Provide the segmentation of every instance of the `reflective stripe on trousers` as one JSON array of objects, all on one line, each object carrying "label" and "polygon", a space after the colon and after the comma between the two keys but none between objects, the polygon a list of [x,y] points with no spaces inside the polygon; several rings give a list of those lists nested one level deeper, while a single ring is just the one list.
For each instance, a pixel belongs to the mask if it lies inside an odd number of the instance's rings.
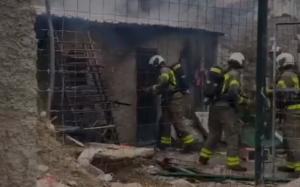
[{"label": "reflective stripe on trousers", "polygon": [[200,152],[200,156],[206,158],[210,159],[212,156],[212,151],[206,148],[202,148]]},{"label": "reflective stripe on trousers", "polygon": [[286,167],[287,167],[291,169],[295,169],[295,163],[293,162],[287,162]]},{"label": "reflective stripe on trousers", "polygon": [[231,157],[227,157],[227,165],[230,166],[235,166],[240,165],[240,158],[238,156],[235,156]]},{"label": "reflective stripe on trousers", "polygon": [[195,140],[194,139],[192,135],[188,135],[181,138],[181,139],[184,145],[185,144],[190,144],[194,143]]},{"label": "reflective stripe on trousers", "polygon": [[300,172],[300,162],[287,162],[286,167],[292,169],[293,169],[297,172]]},{"label": "reflective stripe on trousers", "polygon": [[286,108],[289,110],[300,110],[300,104],[294,104],[296,105],[291,105]]},{"label": "reflective stripe on trousers", "polygon": [[160,143],[163,144],[170,145],[172,140],[171,141],[171,137],[161,137]]},{"label": "reflective stripe on trousers", "polygon": [[294,168],[296,172],[300,172],[300,162],[295,162],[294,164]]}]

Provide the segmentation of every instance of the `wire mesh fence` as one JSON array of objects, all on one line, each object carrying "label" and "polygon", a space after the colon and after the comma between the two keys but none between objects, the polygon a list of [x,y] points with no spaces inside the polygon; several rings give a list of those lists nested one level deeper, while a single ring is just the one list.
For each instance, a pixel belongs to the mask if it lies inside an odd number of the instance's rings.
[{"label": "wire mesh fence", "polygon": [[[56,61],[54,96],[51,112],[52,116],[56,118],[57,125],[64,126],[79,127],[90,131],[94,128],[99,128],[97,136],[99,141],[127,142],[142,145],[152,145],[159,142],[160,126],[164,123],[170,123],[171,118],[164,122],[159,119],[163,110],[170,106],[160,106],[161,98],[145,93],[145,89],[155,84],[159,73],[148,64],[150,57],[156,54],[162,55],[165,59],[168,66],[178,63],[183,64],[192,94],[178,106],[184,105],[194,109],[188,114],[187,126],[191,126],[195,118],[192,114],[196,111],[208,114],[204,102],[204,86],[208,69],[215,64],[224,65],[228,60],[229,54],[236,51],[244,53],[246,60],[246,67],[242,75],[242,84],[244,93],[254,101],[255,85],[255,74],[257,31],[257,15],[258,5],[256,0],[52,0],[51,9],[55,31]],[[38,75],[40,90],[40,104],[41,110],[45,110],[45,103],[49,89],[49,68],[47,64],[48,52],[48,30],[44,14],[44,6],[43,1],[36,0],[35,5],[38,15],[36,30],[39,41]],[[242,118],[240,129],[243,158],[249,171],[242,174],[230,171],[222,167],[218,171],[222,177],[239,176],[253,178],[254,170],[254,160],[253,156],[255,112],[252,106],[241,110]],[[272,137],[288,139],[276,130],[276,136],[272,136],[271,107],[268,112],[270,117],[266,123],[264,147],[265,151],[264,174],[266,178],[271,177],[280,179],[286,176],[276,173],[274,167],[282,161],[279,154],[272,161]],[[291,52],[298,60],[298,25],[285,25],[278,28],[276,35],[270,42],[275,41],[285,52]],[[204,169],[208,174],[216,174],[211,168],[218,167],[220,163],[225,164],[226,160],[224,144],[220,143],[210,166]],[[278,21],[277,13],[287,11],[297,14],[293,6],[279,7],[285,10],[277,11],[279,4],[270,0],[271,16],[269,34],[273,32],[274,22]],[[270,59],[267,70],[271,85],[272,77],[272,64]],[[182,134],[173,133],[173,140]],[[201,132],[207,134],[206,126]],[[179,132],[177,128],[172,128],[174,132]],[[285,128],[276,124],[276,128]],[[196,137],[202,141],[204,137]],[[103,130],[106,126],[110,130]],[[116,109],[116,105],[121,106]]]}]

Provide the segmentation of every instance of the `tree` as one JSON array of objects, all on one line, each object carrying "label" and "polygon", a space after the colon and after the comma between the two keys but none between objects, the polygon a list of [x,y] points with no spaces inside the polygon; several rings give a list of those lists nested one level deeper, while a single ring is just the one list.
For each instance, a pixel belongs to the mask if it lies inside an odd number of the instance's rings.
[{"label": "tree", "polygon": [[36,42],[34,30],[34,22],[35,17],[30,0],[1,0],[0,3],[0,90],[0,187],[31,187],[35,186],[36,172],[35,173],[36,163],[36,134],[35,127],[37,119],[37,107],[36,100],[37,94],[36,71],[35,60],[36,62]]}]

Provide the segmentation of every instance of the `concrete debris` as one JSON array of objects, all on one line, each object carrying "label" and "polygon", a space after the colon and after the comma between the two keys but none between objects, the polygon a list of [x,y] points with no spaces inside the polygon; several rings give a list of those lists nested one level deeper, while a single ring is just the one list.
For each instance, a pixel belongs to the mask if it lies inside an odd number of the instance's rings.
[{"label": "concrete debris", "polygon": [[113,176],[110,174],[102,174],[104,175],[100,175],[96,178],[98,179],[105,182],[111,182],[113,180]]},{"label": "concrete debris", "polygon": [[48,166],[44,165],[41,164],[40,166],[39,164],[37,168],[38,170],[41,174],[42,175],[46,174],[48,172],[49,168]]},{"label": "concrete debris", "polygon": [[172,187],[195,187],[197,186],[183,179],[179,179],[177,180],[171,181],[170,183]]},{"label": "concrete debris", "polygon": [[128,184],[124,183],[120,183],[116,182],[117,183],[111,183],[111,187],[142,187],[142,185],[138,183],[126,183]]},{"label": "concrete debris", "polygon": [[79,184],[75,181],[67,181],[67,184],[71,187],[77,187],[78,185]]},{"label": "concrete debris", "polygon": [[37,187],[71,187],[69,186],[68,186],[62,183],[58,182],[56,178],[53,176],[46,176],[46,177],[39,179],[36,184]]},{"label": "concrete debris", "polygon": [[278,186],[281,187],[299,187],[300,185],[300,178],[298,179],[296,179],[286,184]]},{"label": "concrete debris", "polygon": [[72,180],[73,181],[67,181],[67,184],[71,187],[77,187],[78,185],[78,183],[77,182]]},{"label": "concrete debris", "polygon": [[100,169],[92,165],[91,163],[96,153],[97,153],[103,149],[97,148],[87,148],[81,153],[77,160],[82,167],[87,171],[93,175],[95,176],[104,175],[105,173]]},{"label": "concrete debris", "polygon": [[97,153],[93,156],[96,158],[106,158],[110,160],[115,160],[132,159],[140,157],[148,158],[153,156],[154,154],[154,149],[152,148],[140,148],[129,146],[120,145],[108,144],[93,143],[92,142],[91,147],[87,148],[88,151],[93,153],[95,152]]},{"label": "concrete debris", "polygon": [[148,167],[144,168],[144,172],[145,171],[149,174],[155,174],[159,172],[160,171],[162,170],[158,167],[153,165],[149,165],[151,166],[146,166]]}]

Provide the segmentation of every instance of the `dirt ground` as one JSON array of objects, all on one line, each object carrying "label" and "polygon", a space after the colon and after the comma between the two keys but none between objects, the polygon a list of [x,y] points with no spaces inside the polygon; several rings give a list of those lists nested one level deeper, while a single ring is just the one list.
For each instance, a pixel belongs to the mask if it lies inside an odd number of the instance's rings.
[{"label": "dirt ground", "polygon": [[[218,155],[212,160],[210,166],[203,167],[197,163],[197,153],[191,154],[183,154],[176,151],[164,152],[157,152],[153,158],[138,158],[131,160],[126,160],[121,163],[117,163],[113,168],[99,168],[113,176],[113,180],[109,182],[104,182],[91,175],[81,168],[76,161],[80,152],[84,149],[75,145],[62,144],[58,140],[53,129],[54,127],[49,123],[40,122],[37,128],[38,136],[38,152],[39,164],[50,168],[45,172],[40,172],[40,177],[48,175],[55,177],[59,181],[65,184],[75,181],[77,187],[86,187],[109,186],[114,182],[118,182],[124,184],[133,183],[137,183],[143,186],[151,186],[156,187],[169,186],[178,187],[182,186],[199,187],[247,187],[254,186],[254,182],[239,182],[231,180],[227,180],[222,182],[207,182],[188,179],[181,179],[177,177],[165,177],[152,174],[163,170],[157,165],[157,161],[165,157],[172,158],[172,162],[176,164],[177,163],[184,167],[193,167],[203,173],[210,174],[241,176],[253,176],[253,163],[248,163],[249,172],[241,174],[228,171],[224,165],[224,155]],[[181,184],[182,181],[186,182],[188,184]]]},{"label": "dirt ground", "polygon": [[89,174],[78,165],[72,152],[70,152],[60,143],[56,139],[55,133],[51,128],[50,123],[41,122],[37,125],[38,139],[38,161],[40,165],[46,165],[50,169],[45,173],[40,172],[40,178],[46,175],[50,175],[54,177],[58,180],[67,185],[70,181],[75,181],[78,187],[97,187],[104,186],[104,183],[98,180],[94,177]]}]

